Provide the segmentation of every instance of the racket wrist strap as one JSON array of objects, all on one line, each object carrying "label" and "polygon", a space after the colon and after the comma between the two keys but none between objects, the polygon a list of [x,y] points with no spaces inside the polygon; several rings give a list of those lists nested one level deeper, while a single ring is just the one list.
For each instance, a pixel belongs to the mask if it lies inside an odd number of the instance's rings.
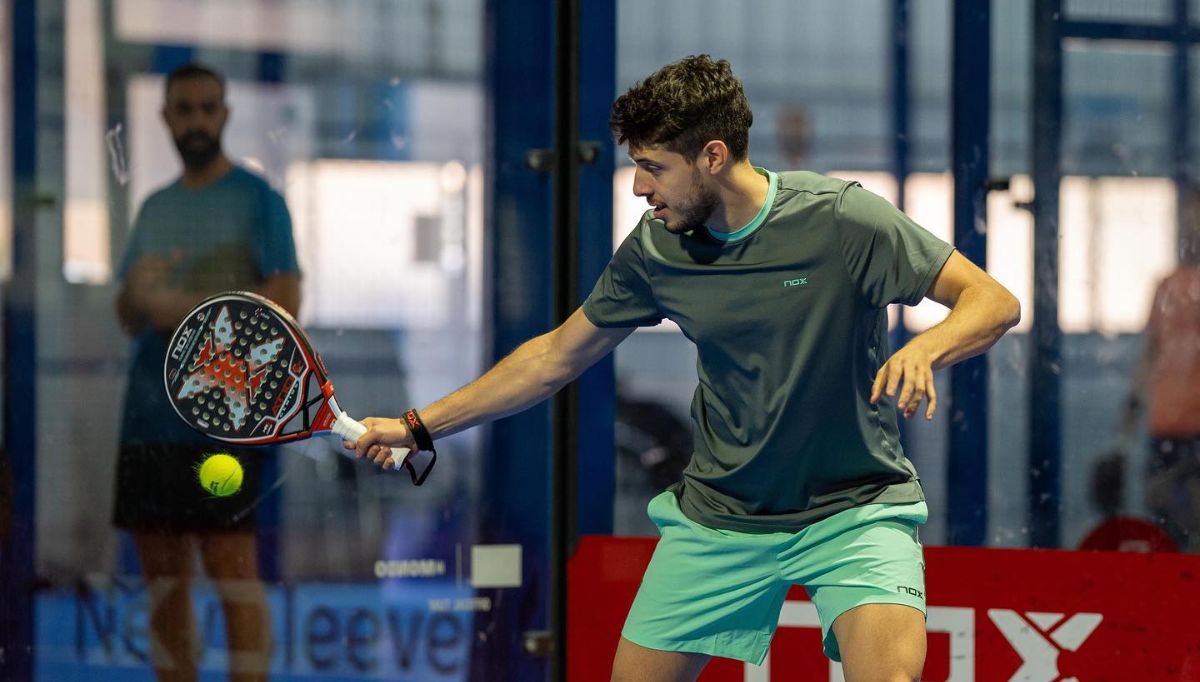
[{"label": "racket wrist strap", "polygon": [[415,409],[409,409],[404,414],[404,420],[409,431],[413,438],[419,451],[435,452],[433,441],[429,432]]}]

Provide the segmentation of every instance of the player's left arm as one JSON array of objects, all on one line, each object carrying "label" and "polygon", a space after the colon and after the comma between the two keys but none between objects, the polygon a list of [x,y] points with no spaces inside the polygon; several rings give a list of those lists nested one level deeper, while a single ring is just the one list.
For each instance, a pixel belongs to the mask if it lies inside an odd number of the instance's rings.
[{"label": "player's left arm", "polygon": [[943,266],[925,296],[950,308],[950,313],[943,321],[915,337],[889,358],[876,375],[872,388],[870,400],[874,405],[883,395],[896,396],[898,391],[897,407],[907,419],[915,414],[922,401],[928,398],[926,420],[932,419],[937,407],[937,396],[933,376],[934,371],[986,351],[1020,319],[1020,303],[1006,288],[955,250]]}]

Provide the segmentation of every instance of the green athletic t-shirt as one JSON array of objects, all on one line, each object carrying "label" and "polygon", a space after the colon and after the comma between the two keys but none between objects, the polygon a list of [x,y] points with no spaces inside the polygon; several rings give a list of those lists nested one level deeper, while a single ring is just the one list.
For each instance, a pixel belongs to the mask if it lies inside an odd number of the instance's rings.
[{"label": "green athletic t-shirt", "polygon": [[894,400],[885,397],[875,406],[868,402],[874,376],[888,356],[886,306],[891,303],[918,304],[953,250],[883,199],[852,183],[808,172],[771,173],[758,168],[771,181],[767,201],[752,223],[729,235],[700,229],[684,235],[671,235],[649,211],[617,251],[582,308],[587,318],[598,327],[650,326],[670,318],[698,348],[698,384],[692,403],[693,457],[675,490],[684,515],[709,527],[746,532],[795,531],[845,509],[873,502],[911,502],[924,499],[915,470],[900,448]]}]

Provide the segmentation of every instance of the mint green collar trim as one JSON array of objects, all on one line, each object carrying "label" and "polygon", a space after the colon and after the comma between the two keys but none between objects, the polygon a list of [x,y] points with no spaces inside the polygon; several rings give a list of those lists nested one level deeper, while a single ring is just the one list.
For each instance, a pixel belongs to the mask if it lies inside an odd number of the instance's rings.
[{"label": "mint green collar trim", "polygon": [[741,240],[749,236],[759,229],[766,220],[775,199],[778,187],[778,177],[776,173],[759,167],[755,167],[756,172],[767,177],[769,181],[768,193],[763,205],[753,219],[744,226],[733,232],[720,232],[706,228],[713,238],[723,242],[729,243]]}]

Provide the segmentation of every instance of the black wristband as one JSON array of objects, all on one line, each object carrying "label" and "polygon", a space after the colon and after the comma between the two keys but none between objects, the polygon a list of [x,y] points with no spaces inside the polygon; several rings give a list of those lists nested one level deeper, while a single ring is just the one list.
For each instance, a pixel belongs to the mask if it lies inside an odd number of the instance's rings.
[{"label": "black wristband", "polygon": [[420,451],[436,452],[434,448],[433,441],[429,433],[415,409],[410,409],[404,413],[405,423],[416,443],[417,447]]}]

